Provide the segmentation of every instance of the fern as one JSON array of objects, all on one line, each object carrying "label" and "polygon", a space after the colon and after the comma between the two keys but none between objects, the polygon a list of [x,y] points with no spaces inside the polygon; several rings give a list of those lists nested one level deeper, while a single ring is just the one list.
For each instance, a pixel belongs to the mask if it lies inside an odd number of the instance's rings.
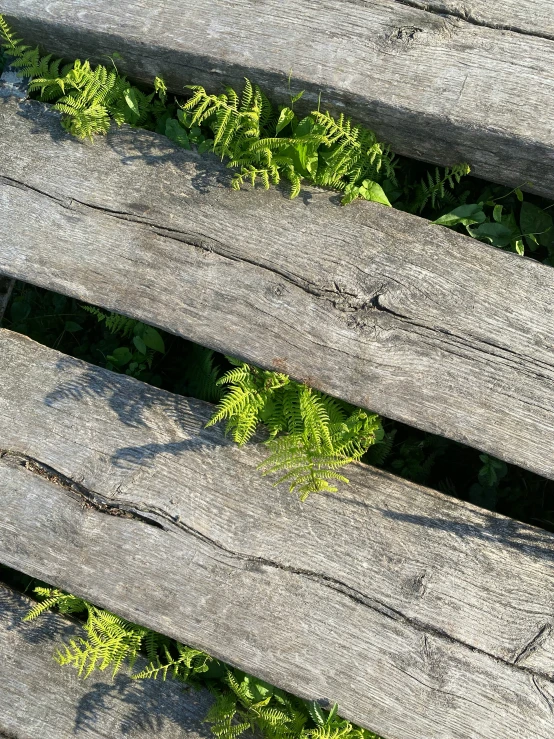
[{"label": "fern", "polygon": [[281,373],[262,370],[229,358],[235,366],[217,382],[227,389],[208,426],[227,420],[226,432],[231,434],[240,446],[250,440],[261,423],[269,432],[268,444],[270,455],[260,466],[265,474],[280,474],[275,484],[287,482],[291,492],[297,491],[303,501],[312,492],[334,492],[338,489],[332,482],[348,482],[347,478],[336,470],[360,459],[371,445],[382,438],[383,432],[378,416],[350,406],[293,380]]},{"label": "fern", "polygon": [[35,595],[40,599],[45,599],[38,602],[26,615],[22,621],[32,621],[39,617],[42,613],[55,607],[62,614],[66,615],[83,612],[88,609],[88,604],[83,600],[77,597],[63,592],[59,590],[40,586],[34,589]]},{"label": "fern", "polygon": [[442,205],[449,205],[453,204],[453,199],[446,188],[448,187],[453,189],[455,185],[459,183],[463,177],[469,174],[470,169],[467,164],[461,164],[450,167],[445,167],[442,173],[438,167],[436,167],[434,173],[427,171],[426,180],[421,180],[416,187],[415,194],[409,210],[421,213],[429,203],[432,208],[436,208],[439,203]]},{"label": "fern", "polygon": [[165,106],[167,91],[162,79],[156,79],[154,92],[147,94],[129,83],[127,79],[115,70],[110,71],[103,65],[92,67],[88,61],[83,62],[79,60],[61,67],[61,60],[53,60],[51,55],[41,55],[39,47],[33,48],[26,45],[12,33],[4,18],[0,14],[0,41],[11,60],[12,67],[21,75],[30,78],[29,91],[38,93],[40,101],[54,102],[54,108],[62,114],[62,124],[67,131],[81,139],[108,133],[112,119],[117,124],[145,125],[150,119],[160,114]]},{"label": "fern", "polygon": [[59,664],[73,666],[81,678],[87,678],[96,670],[111,669],[113,678],[125,665],[131,671],[140,651],[146,652],[150,662],[144,669],[130,676],[134,679],[175,679],[196,687],[205,686],[217,697],[206,717],[215,739],[235,739],[247,731],[257,732],[267,739],[380,739],[375,735],[360,727],[353,726],[339,717],[337,705],[327,712],[317,702],[302,700],[244,672],[219,662],[203,652],[125,620],[86,601],[53,588],[37,587],[34,592],[41,602],[30,610],[24,620],[37,619],[47,608],[55,608],[62,613],[86,613],[86,620],[83,624],[86,638],[71,639],[55,656]]},{"label": "fern", "polygon": [[[237,190],[248,180],[254,187],[259,180],[266,189],[284,179],[290,182],[292,199],[300,193],[302,179],[323,186],[344,190],[348,186],[386,176],[395,182],[394,161],[389,149],[377,141],[373,133],[359,125],[354,125],[342,115],[336,120],[328,113],[315,112],[299,121],[291,109],[282,107],[277,115],[262,90],[247,79],[241,97],[229,87],[222,95],[209,95],[201,86],[190,86],[192,97],[182,105],[180,122],[190,129],[200,126],[208,128],[212,136],[212,150],[222,158],[229,158],[228,166],[239,169],[232,179],[232,186]],[[290,135],[283,135],[286,129]]]},{"label": "fern", "polygon": [[[172,654],[169,643],[161,644],[162,657],[157,654],[153,657],[147,667],[132,676],[135,680],[149,678],[156,679],[161,676],[163,680],[167,679],[168,673],[172,678],[187,682],[193,674],[205,672],[209,669],[208,662],[212,660],[207,654],[174,641],[172,645],[176,654]],[[149,638],[151,642],[153,632],[150,632]]]}]

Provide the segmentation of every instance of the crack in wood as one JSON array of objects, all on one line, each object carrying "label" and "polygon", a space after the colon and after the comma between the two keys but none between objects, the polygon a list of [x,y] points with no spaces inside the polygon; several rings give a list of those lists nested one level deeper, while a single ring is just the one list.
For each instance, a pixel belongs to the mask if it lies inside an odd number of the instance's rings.
[{"label": "crack in wood", "polygon": [[543,643],[550,633],[552,629],[552,624],[547,621],[539,630],[522,648],[514,658],[512,664],[517,665],[524,660]]},{"label": "crack in wood", "polygon": [[49,482],[60,487],[66,491],[84,499],[84,506],[111,515],[128,518],[133,518],[152,526],[163,528],[159,523],[143,516],[140,512],[120,506],[117,501],[112,501],[94,492],[51,467],[28,455],[0,448],[0,459],[7,467],[22,467],[34,474],[45,479]]},{"label": "crack in wood", "polygon": [[364,593],[329,575],[289,565],[266,558],[236,551],[185,523],[180,518],[154,506],[137,505],[128,500],[108,498],[87,488],[34,457],[9,450],[0,449],[0,462],[12,467],[22,467],[31,473],[39,476],[60,487],[71,495],[84,498],[85,506],[105,514],[131,518],[167,532],[173,529],[177,529],[239,561],[256,566],[270,568],[307,578],[324,587],[328,588],[385,617],[403,624],[422,634],[427,646],[427,638],[431,636],[441,641],[468,649],[512,668],[546,680],[554,686],[554,677],[542,671],[521,665],[520,661],[531,651],[550,625],[546,624],[514,660],[506,659],[475,646],[453,636],[442,629],[424,622]]},{"label": "crack in wood", "polygon": [[[386,306],[383,302],[383,288],[387,288],[383,284],[375,294],[360,295],[355,289],[342,286],[333,280],[333,286],[318,285],[288,271],[272,266],[268,266],[255,259],[233,254],[222,242],[200,233],[190,233],[158,224],[154,220],[128,212],[114,210],[71,198],[62,198],[12,178],[0,175],[0,182],[18,189],[31,191],[48,198],[63,208],[75,211],[75,204],[84,209],[90,209],[116,219],[134,223],[147,228],[157,235],[216,255],[231,262],[247,264],[276,276],[314,297],[326,300],[338,311],[350,315],[360,313],[377,313],[388,314],[400,324],[405,323],[410,327],[419,329],[436,337],[441,334],[449,339],[444,342],[446,352],[455,353],[455,349],[459,346],[485,354],[487,358],[493,356],[512,364],[519,372],[524,371],[527,357],[484,338],[458,335],[437,326],[418,321],[405,314]],[[552,381],[553,377],[534,371],[526,372],[531,378]],[[367,327],[364,323],[350,320],[348,326],[362,331]],[[533,365],[539,364],[548,371],[554,371],[554,366],[533,358]],[[503,353],[513,355],[513,361]],[[491,352],[490,347],[503,354]]]},{"label": "crack in wood", "polygon": [[421,0],[393,0],[393,2],[438,16],[444,18],[450,17],[459,19],[471,25],[492,30],[513,32],[521,35],[545,39],[546,40],[554,40],[554,35],[538,31],[534,31],[507,24],[489,22],[479,19],[466,10],[457,10],[453,8],[445,8],[441,9],[433,6],[428,2]]}]

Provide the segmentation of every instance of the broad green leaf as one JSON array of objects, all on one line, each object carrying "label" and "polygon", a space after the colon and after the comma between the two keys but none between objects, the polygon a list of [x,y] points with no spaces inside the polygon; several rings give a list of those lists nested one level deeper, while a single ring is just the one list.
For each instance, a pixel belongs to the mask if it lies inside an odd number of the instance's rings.
[{"label": "broad green leaf", "polygon": [[66,321],[65,324],[65,330],[71,333],[77,332],[83,330],[83,327],[77,323],[73,321]]},{"label": "broad green leaf", "polygon": [[495,205],[493,211],[493,218],[495,222],[500,223],[502,222],[502,218],[503,206],[501,205]]},{"label": "broad green leaf", "polygon": [[290,108],[286,107],[281,110],[278,121],[276,127],[276,133],[278,133],[282,130],[294,120],[295,116],[294,112]]},{"label": "broad green leaf", "polygon": [[450,227],[460,224],[467,226],[482,223],[486,220],[486,216],[483,210],[483,203],[467,204],[458,207],[434,221],[433,224],[442,225]]},{"label": "broad green leaf", "polygon": [[115,364],[121,367],[123,366],[132,360],[133,356],[128,347],[120,347],[114,350],[113,354],[108,356],[107,359],[111,361]]},{"label": "broad green leaf", "polygon": [[161,353],[165,353],[165,347],[163,339],[159,332],[155,329],[153,327],[147,326],[141,336],[142,340],[146,347],[150,348]]},{"label": "broad green leaf", "polygon": [[186,149],[191,149],[189,138],[185,130],[175,118],[171,118],[166,121],[165,130],[165,135],[174,142]]},{"label": "broad green leaf", "polygon": [[299,122],[295,132],[296,137],[301,137],[311,133],[314,126],[314,120],[311,116],[307,116]]},{"label": "broad green leaf", "polygon": [[359,189],[359,196],[369,201],[378,202],[391,207],[391,205],[381,185],[376,182],[369,180],[364,180]]},{"label": "broad green leaf", "polygon": [[127,88],[124,92],[124,99],[128,106],[135,115],[140,116],[140,111],[137,98],[135,91],[131,88]]},{"label": "broad green leaf", "polygon": [[471,231],[472,236],[479,239],[489,241],[493,246],[502,247],[508,246],[512,238],[512,232],[510,228],[500,223],[483,223],[476,228],[477,229]]},{"label": "broad green leaf", "polygon": [[536,249],[537,243],[547,247],[554,241],[554,237],[553,220],[551,215],[532,203],[526,201],[522,203],[520,217],[520,225],[522,233],[526,238],[527,243],[532,250]]},{"label": "broad green leaf", "polygon": [[146,355],[147,351],[147,347],[141,336],[137,335],[136,334],[133,338],[133,342],[137,350],[142,354]]}]

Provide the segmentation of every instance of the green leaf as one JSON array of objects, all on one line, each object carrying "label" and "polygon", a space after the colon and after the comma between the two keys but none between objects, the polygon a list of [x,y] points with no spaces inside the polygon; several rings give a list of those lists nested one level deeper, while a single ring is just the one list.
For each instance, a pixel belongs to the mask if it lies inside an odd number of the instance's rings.
[{"label": "green leaf", "polygon": [[176,119],[172,118],[166,121],[165,130],[165,135],[174,142],[186,149],[191,149],[189,138],[185,130]]},{"label": "green leaf", "polygon": [[281,111],[279,117],[276,127],[276,133],[278,133],[282,130],[294,120],[295,116],[294,112],[288,107],[284,107]]},{"label": "green leaf", "polygon": [[146,355],[147,351],[147,347],[141,336],[137,335],[136,334],[133,338],[133,342],[136,348],[141,354]]},{"label": "green leaf", "polygon": [[502,222],[502,216],[503,206],[501,205],[495,205],[493,211],[493,218],[495,222],[500,223]]},{"label": "green leaf", "polygon": [[165,352],[165,347],[164,342],[162,337],[158,331],[152,327],[146,326],[141,338],[145,346],[153,350],[163,353]]},{"label": "green leaf", "polygon": [[310,701],[306,701],[306,705],[310,716],[316,725],[321,727],[325,725],[326,721],[325,713],[319,704],[314,700]]},{"label": "green leaf", "polygon": [[307,116],[299,122],[295,132],[295,137],[300,137],[305,136],[311,133],[315,122],[312,116]]},{"label": "green leaf", "polygon": [[133,88],[127,88],[124,92],[124,99],[128,106],[135,115],[140,116],[140,111],[136,94]]},{"label": "green leaf", "polygon": [[123,366],[132,360],[133,356],[128,347],[120,347],[114,350],[113,354],[108,356],[107,359],[111,361],[118,366],[121,367]]},{"label": "green leaf", "polygon": [[79,324],[73,321],[66,321],[65,324],[65,330],[71,333],[74,333],[83,330],[83,327],[79,325]]},{"label": "green leaf", "polygon": [[206,139],[200,143],[198,147],[198,152],[201,154],[213,150],[213,143],[214,143],[212,139]]},{"label": "green leaf", "polygon": [[301,99],[304,94],[305,91],[301,91],[295,95],[291,98],[291,104],[293,104],[299,100],[300,99]]},{"label": "green leaf", "polygon": [[518,201],[523,202],[524,198],[523,193],[520,188],[516,188],[514,191],[518,200]]},{"label": "green leaf", "polygon": [[391,207],[391,205],[381,185],[376,182],[369,180],[364,180],[359,189],[359,196],[369,201],[378,202]]},{"label": "green leaf", "polygon": [[458,207],[434,221],[433,224],[442,225],[450,227],[460,224],[467,226],[482,223],[486,220],[486,216],[482,209],[483,203],[467,204]]},{"label": "green leaf", "polygon": [[183,110],[179,109],[177,112],[177,116],[180,123],[186,128],[191,128],[192,124],[193,114]]},{"label": "green leaf", "polygon": [[543,246],[548,247],[554,240],[553,220],[551,215],[532,203],[526,201],[522,203],[520,217],[520,224],[521,230],[531,250],[536,249],[537,243]]},{"label": "green leaf", "polygon": [[509,245],[512,238],[512,230],[503,224],[499,223],[483,223],[476,229],[471,231],[472,236],[479,239],[488,241],[493,245],[501,248]]}]

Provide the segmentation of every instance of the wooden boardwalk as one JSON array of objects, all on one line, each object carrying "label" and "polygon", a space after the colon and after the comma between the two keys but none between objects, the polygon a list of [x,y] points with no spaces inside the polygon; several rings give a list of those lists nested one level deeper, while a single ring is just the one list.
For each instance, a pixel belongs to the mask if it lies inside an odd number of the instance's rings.
[{"label": "wooden boardwalk", "polygon": [[213,410],[208,404],[173,395],[63,355],[4,330],[0,332],[0,436],[4,450],[0,462],[0,561],[206,651],[300,696],[339,703],[342,715],[393,739],[552,738],[554,690],[551,596],[554,583],[554,536],[359,464],[348,470],[351,483],[335,495],[314,496],[304,505],[282,488],[276,489],[255,469],[264,452],[254,444],[241,449],[225,438],[221,428],[202,428]]},{"label": "wooden boardwalk", "polygon": [[18,33],[64,57],[88,57],[103,62],[117,50],[117,67],[150,84],[160,72],[174,91],[181,92],[185,84],[200,84],[215,89],[227,84],[241,85],[245,75],[264,86],[279,103],[289,101],[288,76],[291,71],[294,90],[307,90],[298,110],[316,108],[320,92],[324,107],[344,111],[375,129],[400,154],[442,164],[468,161],[476,175],[516,187],[530,181],[532,191],[554,198],[554,122],[552,96],[554,81],[554,12],[550,0],[475,0],[466,3],[459,0],[303,0],[261,0],[253,6],[251,0],[198,0],[184,9],[182,0],[150,0],[147,7],[137,0],[123,4],[97,0],[93,4],[62,0],[3,0],[1,8]]},{"label": "wooden boardwalk", "polygon": [[36,102],[1,104],[0,110],[0,272],[131,316],[264,367],[280,370],[319,389],[408,424],[461,441],[550,478],[554,476],[554,285],[552,268],[502,251],[411,215],[365,201],[340,208],[334,194],[310,188],[295,202],[278,190],[235,193],[229,186],[230,172],[215,159],[180,149],[163,136],[126,127],[91,145],[78,142],[60,128],[58,116]]}]

